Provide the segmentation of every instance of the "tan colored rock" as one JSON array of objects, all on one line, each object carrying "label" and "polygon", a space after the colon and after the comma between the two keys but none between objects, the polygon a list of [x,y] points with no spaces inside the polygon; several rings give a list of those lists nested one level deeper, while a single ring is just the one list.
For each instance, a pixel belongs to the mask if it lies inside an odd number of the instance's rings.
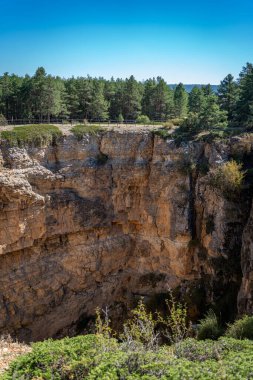
[{"label": "tan colored rock", "polygon": [[[217,165],[229,156],[231,145],[212,145],[201,143],[191,143],[178,148],[172,140],[165,141],[148,131],[129,130],[122,132],[118,130],[106,132],[98,136],[86,136],[79,142],[71,134],[67,135],[58,146],[41,148],[1,148],[0,201],[0,332],[8,332],[25,340],[37,340],[78,330],[78,326],[93,315],[96,306],[112,305],[116,311],[119,305],[131,305],[135,298],[141,295],[150,300],[155,294],[165,294],[169,288],[178,288],[192,300],[193,314],[199,315],[192,293],[202,291],[206,303],[225,298],[227,288],[232,284],[238,290],[240,274],[232,273],[225,268],[224,263],[228,265],[235,250],[240,246],[243,228],[247,221],[246,205],[229,202],[209,186],[207,178],[195,169],[192,177],[184,170],[185,160],[191,159],[197,166],[204,156],[211,166]],[[240,251],[231,260],[235,263],[240,263]],[[250,280],[248,274],[244,280],[244,294]],[[238,239],[231,235],[233,222]],[[99,160],[102,154],[105,161]]]}]

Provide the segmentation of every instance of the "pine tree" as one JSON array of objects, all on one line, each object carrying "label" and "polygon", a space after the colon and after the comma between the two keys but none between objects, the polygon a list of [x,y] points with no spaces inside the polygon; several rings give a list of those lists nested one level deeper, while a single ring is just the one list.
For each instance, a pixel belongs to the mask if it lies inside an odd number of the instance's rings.
[{"label": "pine tree", "polygon": [[105,99],[104,94],[104,83],[98,80],[93,83],[93,88],[92,99],[90,109],[90,115],[91,119],[98,120],[107,120],[108,118],[108,103]]},{"label": "pine tree", "polygon": [[230,122],[232,120],[238,96],[238,87],[232,75],[228,74],[220,83],[219,87],[218,88],[218,101],[221,109],[225,111],[227,111],[228,119]]},{"label": "pine tree", "polygon": [[156,120],[165,120],[168,118],[173,116],[173,105],[174,107],[173,99],[173,95],[172,91],[164,80],[160,77],[158,77],[157,80],[157,84],[154,89],[153,92],[151,100],[151,107],[153,110],[153,119]]},{"label": "pine tree", "polygon": [[67,106],[67,110],[70,118],[72,119],[74,118],[78,118],[80,114],[80,106],[78,93],[77,82],[75,78],[71,78],[66,81],[65,82],[66,93],[65,97],[65,101]]},{"label": "pine tree", "polygon": [[80,113],[79,117],[83,118],[84,119],[89,119],[91,116],[91,108],[93,89],[93,82],[92,78],[88,76],[87,78],[83,78],[83,77],[77,79],[78,96],[79,100],[79,105]]},{"label": "pine tree", "polygon": [[139,83],[135,80],[134,76],[130,76],[130,78],[126,80],[124,88],[123,96],[122,113],[125,120],[136,120],[140,113],[141,109],[141,92]]},{"label": "pine tree", "polygon": [[156,117],[154,107],[154,103],[153,99],[155,95],[154,92],[156,85],[156,81],[154,77],[153,79],[149,79],[145,81],[144,86],[144,91],[142,101],[142,113],[143,115],[147,115],[149,118],[154,120]]},{"label": "pine tree", "polygon": [[188,104],[189,108],[189,112],[195,113],[199,113],[201,110],[203,106],[204,100],[204,95],[202,90],[198,87],[194,86],[189,95]]},{"label": "pine tree", "polygon": [[248,63],[242,70],[240,74],[239,85],[239,94],[235,112],[234,121],[233,119],[234,124],[242,127],[249,128],[253,128],[253,64]]},{"label": "pine tree", "polygon": [[174,108],[175,116],[181,118],[186,117],[187,113],[188,99],[188,95],[182,83],[179,83],[176,87],[174,91]]},{"label": "pine tree", "polygon": [[214,127],[226,127],[227,125],[227,112],[223,110],[221,110],[218,104],[217,100],[217,96],[215,94],[211,94],[213,95],[206,96],[202,107],[201,110],[198,115],[199,124],[201,129],[206,129],[206,130],[210,129]]}]

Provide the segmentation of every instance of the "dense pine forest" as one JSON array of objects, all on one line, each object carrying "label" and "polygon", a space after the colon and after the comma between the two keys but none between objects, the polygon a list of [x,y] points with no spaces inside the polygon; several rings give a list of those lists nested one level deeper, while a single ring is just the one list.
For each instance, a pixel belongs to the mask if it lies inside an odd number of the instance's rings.
[{"label": "dense pine forest", "polygon": [[223,126],[249,128],[253,127],[253,65],[248,63],[243,68],[236,81],[230,73],[221,82],[216,93],[212,90],[212,86],[208,85],[200,87],[196,86],[188,94],[182,82],[172,89],[161,77],[150,79],[141,82],[132,77],[125,79],[116,79],[107,80],[103,78],[81,77],[65,79],[47,74],[43,67],[38,68],[33,76],[27,75],[23,77],[12,74],[4,73],[0,78],[0,124],[16,120],[28,122],[36,122],[49,121],[53,119],[68,120],[87,120],[91,121],[106,120],[111,120],[120,122],[132,120],[147,123],[151,121],[165,121],[175,118],[183,119],[187,128],[210,128]]}]

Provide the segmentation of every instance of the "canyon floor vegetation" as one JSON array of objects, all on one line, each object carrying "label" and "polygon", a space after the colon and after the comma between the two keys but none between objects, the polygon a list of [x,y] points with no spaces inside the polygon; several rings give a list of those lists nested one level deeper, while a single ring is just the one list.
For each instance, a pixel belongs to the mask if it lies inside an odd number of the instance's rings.
[{"label": "canyon floor vegetation", "polygon": [[253,317],[246,316],[230,325],[225,329],[219,326],[218,317],[210,310],[194,330],[187,318],[186,307],[173,301],[168,303],[169,314],[164,318],[158,313],[153,314],[147,310],[141,299],[137,306],[131,313],[131,317],[124,324],[122,333],[118,335],[111,328],[107,309],[102,313],[97,308],[96,330],[93,334],[58,340],[49,339],[43,342],[33,344],[31,351],[13,361],[9,369],[2,376],[3,380],[21,379],[34,380],[49,380],[53,379],[62,380],[79,380],[83,379],[96,380],[116,379],[129,380],[143,379],[147,380],[164,379],[182,380],[199,379],[211,380],[216,379],[251,379],[253,375],[253,340]]}]

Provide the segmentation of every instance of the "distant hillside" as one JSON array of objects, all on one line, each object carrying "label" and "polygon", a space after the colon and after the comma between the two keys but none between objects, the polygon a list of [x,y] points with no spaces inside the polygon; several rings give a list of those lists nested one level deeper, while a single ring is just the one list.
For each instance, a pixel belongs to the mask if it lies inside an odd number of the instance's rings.
[{"label": "distant hillside", "polygon": [[[187,92],[190,92],[194,86],[201,87],[205,85],[203,84],[184,84],[184,86]],[[211,85],[212,88],[214,92],[217,92],[218,86],[219,85]],[[176,84],[169,84],[169,86],[173,89],[178,85]]]}]

